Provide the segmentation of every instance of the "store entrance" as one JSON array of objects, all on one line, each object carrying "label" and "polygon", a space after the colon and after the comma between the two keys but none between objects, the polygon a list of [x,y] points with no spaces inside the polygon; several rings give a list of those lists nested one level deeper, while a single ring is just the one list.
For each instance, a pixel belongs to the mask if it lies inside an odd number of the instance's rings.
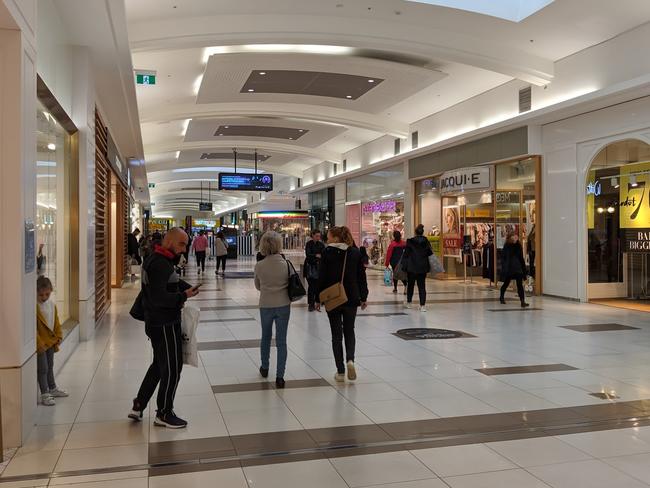
[{"label": "store entrance", "polygon": [[586,187],[587,213],[588,299],[593,302],[638,310],[650,311],[650,145],[638,140],[626,140],[613,143],[601,150],[594,160],[588,173]]}]

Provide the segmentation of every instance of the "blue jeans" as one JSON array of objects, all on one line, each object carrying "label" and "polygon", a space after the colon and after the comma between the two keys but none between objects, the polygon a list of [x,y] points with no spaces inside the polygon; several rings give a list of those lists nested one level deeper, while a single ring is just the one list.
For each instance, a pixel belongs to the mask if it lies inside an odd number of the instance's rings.
[{"label": "blue jeans", "polygon": [[290,315],[290,304],[282,307],[264,308],[260,308],[260,314],[262,331],[261,346],[261,366],[265,369],[269,369],[269,361],[271,345],[273,324],[275,321],[276,329],[277,367],[276,378],[284,378],[287,356],[287,332]]}]

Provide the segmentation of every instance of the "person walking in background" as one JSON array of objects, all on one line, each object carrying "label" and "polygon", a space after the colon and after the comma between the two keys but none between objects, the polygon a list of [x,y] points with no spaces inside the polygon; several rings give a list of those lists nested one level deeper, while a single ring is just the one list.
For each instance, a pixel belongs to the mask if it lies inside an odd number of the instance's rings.
[{"label": "person walking in background", "polygon": [[523,285],[523,281],[526,277],[526,266],[523,254],[523,249],[519,240],[519,236],[515,233],[510,233],[507,237],[507,239],[502,251],[502,261],[501,272],[503,283],[500,292],[500,300],[501,304],[505,304],[505,293],[511,281],[515,279],[522,309],[530,305],[525,301],[525,294]]},{"label": "person walking in background", "polygon": [[201,272],[205,272],[205,266],[206,256],[208,245],[208,240],[205,234],[205,230],[201,230],[198,235],[193,241],[192,246],[195,252],[196,257],[198,273],[200,276]]},{"label": "person walking in background", "polygon": [[216,236],[215,244],[217,257],[215,274],[219,275],[218,274],[220,265],[222,270],[222,276],[226,277],[225,276],[226,263],[228,251],[228,244],[225,238],[223,231],[219,231]]},{"label": "person walking in background", "polygon": [[[134,264],[141,265],[142,261],[139,251],[138,235],[140,234],[140,230],[136,227],[132,232],[127,235],[127,252],[131,259],[130,266],[131,270]],[[136,275],[132,270],[131,274],[131,278],[134,279]]]},{"label": "person walking in background", "polygon": [[424,226],[421,224],[416,227],[415,236],[407,240],[406,246],[402,260],[408,275],[406,308],[411,308],[415,285],[417,283],[419,295],[420,311],[426,313],[426,276],[430,269],[429,256],[433,254],[431,246],[428,240],[424,235]]},{"label": "person walking in background", "polygon": [[[356,341],[354,329],[358,306],[364,311],[367,306],[368,289],[365,268],[362,262],[359,249],[353,246],[353,239],[349,229],[343,226],[331,228],[328,233],[327,246],[322,254],[319,278],[318,289],[322,291],[333,285],[342,282],[347,298],[347,302],[327,312],[332,334],[332,347],[337,370],[335,377],[336,382],[344,382],[347,365],[347,376],[349,380],[355,380],[357,376],[354,362]],[[344,362],[343,339],[345,343],[345,362]],[[320,310],[320,296],[316,308]]]},{"label": "person walking in background", "polygon": [[[384,265],[387,269],[391,268],[393,273],[393,293],[397,293],[398,280],[394,278],[396,269],[398,264],[402,258],[406,245],[405,241],[402,240],[402,236],[400,231],[393,231],[393,239],[390,244],[387,251]],[[403,281],[404,287],[404,294],[407,294],[407,281]]]},{"label": "person walking in background", "polygon": [[183,363],[181,320],[181,312],[186,300],[198,294],[198,286],[193,287],[181,279],[175,271],[174,262],[187,248],[188,236],[182,229],[172,228],[165,236],[161,245],[156,246],[153,253],[144,261],[142,273],[142,308],[144,312],[145,332],[150,340],[153,351],[153,360],[143,380],[128,417],[136,421],[141,421],[145,410],[154,392],[158,386],[156,418],[153,425],[176,429],[187,427],[187,422],[175,415],[174,408],[174,401]]},{"label": "person walking in background", "polygon": [[322,235],[320,230],[316,229],[311,232],[311,240],[306,243],[305,249],[304,276],[308,283],[308,311],[311,312],[315,310],[315,304],[317,301],[318,287],[319,271],[322,254],[325,249],[325,245],[322,241]]},{"label": "person walking in background", "polygon": [[276,379],[276,388],[284,388],[285,384],[284,376],[286,367],[287,355],[287,333],[290,316],[290,301],[288,292],[289,280],[289,267],[287,261],[282,255],[282,237],[274,231],[268,231],[262,236],[259,246],[260,253],[265,257],[257,263],[254,272],[254,281],[256,289],[260,291],[259,306],[262,332],[261,345],[261,365],[259,370],[262,377],[267,378],[269,371],[270,351],[273,332],[273,325],[275,322],[277,356]]},{"label": "person walking in background", "polygon": [[39,276],[37,280],[37,366],[38,382],[41,394],[41,404],[47,406],[54,406],[56,397],[67,397],[69,393],[57,387],[54,376],[54,365],[53,361],[55,352],[58,352],[63,336],[56,306],[50,298],[53,291],[53,286],[50,280],[44,276]]}]

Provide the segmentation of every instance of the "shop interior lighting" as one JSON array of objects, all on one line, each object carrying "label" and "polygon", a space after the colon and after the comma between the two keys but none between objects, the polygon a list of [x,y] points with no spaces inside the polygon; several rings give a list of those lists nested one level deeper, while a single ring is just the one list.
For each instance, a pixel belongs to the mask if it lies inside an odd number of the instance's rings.
[{"label": "shop interior lighting", "polygon": [[607,208],[607,212],[611,214],[615,212],[615,208],[611,206]]},{"label": "shop interior lighting", "polygon": [[634,174],[630,176],[629,179],[630,186],[635,187],[639,186],[636,178],[636,174],[635,176]]},{"label": "shop interior lighting", "polygon": [[598,207],[597,209],[597,213],[601,214],[605,212],[605,209],[602,207]]},{"label": "shop interior lighting", "polygon": [[51,151],[55,151],[56,149],[56,145],[53,143],[49,143],[47,146],[47,148]]},{"label": "shop interior lighting", "polygon": [[620,187],[620,186],[618,182],[618,178],[617,177],[613,177],[611,180],[611,183],[612,187],[616,188],[616,189]]}]

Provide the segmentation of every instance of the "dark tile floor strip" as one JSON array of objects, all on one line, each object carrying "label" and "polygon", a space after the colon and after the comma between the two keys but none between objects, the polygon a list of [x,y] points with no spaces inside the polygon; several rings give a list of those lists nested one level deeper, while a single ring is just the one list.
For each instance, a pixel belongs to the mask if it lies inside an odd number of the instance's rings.
[{"label": "dark tile floor strip", "polygon": [[148,468],[150,476],[223,469],[237,467],[359,455],[363,453],[391,452],[458,445],[464,445],[626,428],[650,425],[650,400],[632,401],[522,412],[505,413],[385,424],[293,431],[153,443],[149,443],[149,464],[95,469],[83,471],[45,473],[0,479],[0,484],[13,482],[38,481],[70,476],[134,471]]},{"label": "dark tile floor strip", "polygon": [[238,318],[218,319],[206,319],[198,321],[201,323],[223,323],[232,322],[249,321],[253,321],[257,320],[253,317],[242,317]]},{"label": "dark tile floor strip", "polygon": [[[426,302],[429,304],[466,303],[485,303],[498,301],[498,298],[467,298],[463,299],[453,299],[429,300]],[[200,311],[209,311],[232,310],[238,309],[245,310],[258,309],[258,305],[226,305],[228,306],[214,307],[201,307]],[[369,301],[367,305],[400,305],[404,302],[401,300],[391,300],[387,301]],[[292,304],[292,308],[299,307],[305,308],[309,305],[306,303],[296,303]],[[530,308],[529,310],[542,310],[540,309]],[[500,309],[496,311],[504,311]]]},{"label": "dark tile floor strip", "polygon": [[[199,351],[222,350],[234,349],[255,348],[260,348],[260,342],[259,338],[254,340],[239,340],[225,341],[203,342],[199,342],[197,345]],[[272,339],[272,346],[275,346],[275,339]]]},{"label": "dark tile floor strip", "polygon": [[[245,383],[236,384],[216,385],[212,386],[213,393],[227,393],[242,392],[266,390],[271,390],[276,389],[275,383],[270,381],[261,381],[263,382]],[[305,380],[287,380],[285,384],[285,389],[307,388],[314,387],[331,387],[331,385],[326,381],[322,379],[309,379]]]},{"label": "dark tile floor strip", "polygon": [[561,371],[577,370],[577,368],[564,364],[547,364],[545,365],[517,366],[510,367],[490,368],[475,369],[477,371],[488,376],[495,375],[522,374]]},{"label": "dark tile floor strip", "polygon": [[584,324],[578,325],[561,326],[559,327],[579,332],[599,332],[610,331],[633,330],[639,330],[639,328],[625,325],[621,324],[610,323],[606,324]]},{"label": "dark tile floor strip", "polygon": [[515,312],[534,311],[540,311],[544,309],[531,307],[527,308],[523,308],[519,307],[520,308],[499,309],[488,309],[488,311],[493,312]]}]

